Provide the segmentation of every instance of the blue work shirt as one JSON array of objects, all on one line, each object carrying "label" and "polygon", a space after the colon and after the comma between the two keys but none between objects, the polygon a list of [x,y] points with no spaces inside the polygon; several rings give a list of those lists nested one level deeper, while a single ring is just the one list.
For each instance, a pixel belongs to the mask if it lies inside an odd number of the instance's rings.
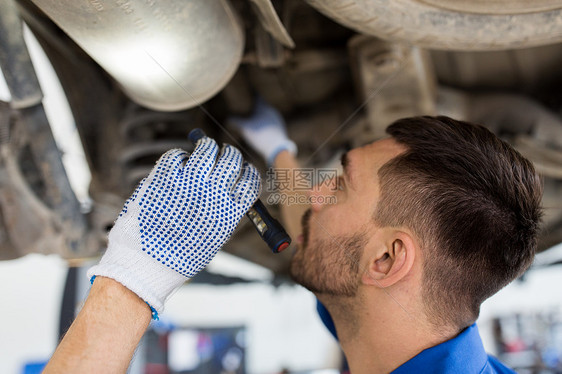
[{"label": "blue work shirt", "polygon": [[[432,373],[455,374],[460,373],[473,374],[490,374],[494,373],[505,374],[514,374],[515,372],[505,366],[498,360],[494,357],[487,354],[484,349],[476,324],[473,324],[454,338],[431,348],[426,349],[394,370],[391,374]],[[334,323],[329,313],[322,304],[318,301],[317,309],[321,319],[330,332],[337,338]]]}]

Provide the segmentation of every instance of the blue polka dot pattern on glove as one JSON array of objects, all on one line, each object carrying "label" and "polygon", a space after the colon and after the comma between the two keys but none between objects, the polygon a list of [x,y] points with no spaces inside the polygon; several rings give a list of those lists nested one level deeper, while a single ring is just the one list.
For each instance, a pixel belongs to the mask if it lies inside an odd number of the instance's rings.
[{"label": "blue polka dot pattern on glove", "polygon": [[98,276],[109,277],[121,283],[149,304],[153,313],[159,313],[163,310],[166,299],[189,278],[196,274],[209,263],[216,253],[229,238],[242,217],[258,198],[260,190],[260,177],[254,166],[243,162],[240,152],[232,146],[225,145],[220,154],[215,140],[205,137],[198,141],[196,148],[191,155],[180,149],[171,150],[163,155],[149,174],[139,185],[125,204],[108,237],[108,247],[100,262],[88,270],[88,277]]},{"label": "blue polka dot pattern on glove", "polygon": [[150,174],[139,186],[123,209],[120,220],[130,214],[136,215],[141,248],[149,256],[186,277],[192,277],[208,264],[216,253],[229,238],[243,216],[259,196],[260,180],[259,174],[253,166],[243,161],[240,151],[233,146],[225,145],[217,159],[218,147],[214,140],[206,137],[200,140],[191,156],[181,149],[171,150],[162,156]]}]

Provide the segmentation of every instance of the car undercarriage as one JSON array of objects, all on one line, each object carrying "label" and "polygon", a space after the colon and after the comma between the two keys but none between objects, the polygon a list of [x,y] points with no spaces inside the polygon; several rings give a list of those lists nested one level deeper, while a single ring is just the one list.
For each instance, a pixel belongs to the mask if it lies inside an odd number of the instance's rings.
[{"label": "car undercarriage", "polygon": [[[256,0],[208,1],[233,13],[233,26],[215,22],[213,10],[181,12],[170,18],[181,1],[159,4],[154,1],[76,1],[76,19],[72,19],[72,7],[45,0],[2,2],[0,60],[13,100],[0,106],[0,259],[13,259],[29,253],[54,253],[73,261],[103,254],[106,237],[126,198],[163,152],[174,147],[192,150],[186,133],[199,126],[218,141],[238,145],[265,176],[266,166],[226,122],[229,115],[249,115],[258,94],[281,111],[286,119],[290,138],[299,146],[299,159],[305,167],[331,167],[341,152],[383,137],[385,127],[398,118],[420,115],[443,115],[484,124],[532,161],[544,180],[544,220],[538,249],[542,251],[562,242],[562,98],[559,88],[562,78],[562,23],[559,19],[562,6],[545,0],[517,6],[508,1],[474,2],[452,1],[446,6],[443,1],[344,1]],[[89,207],[80,204],[70,186],[41,103],[41,94],[21,33],[21,19],[27,24],[45,51],[63,87],[76,124],[92,176]],[[208,67],[179,66],[191,75],[186,82],[157,98],[140,83],[125,76],[137,69],[143,77],[151,77],[139,61],[119,59],[113,69],[92,45],[112,52],[123,48],[121,38],[110,30],[116,21],[103,20],[103,11],[96,15],[81,10],[106,6],[123,22],[123,35],[130,35],[130,42],[142,45],[142,28],[160,22],[157,44],[184,38],[198,47],[189,52],[202,54]],[[267,268],[282,278],[286,275],[291,251],[273,257],[248,220],[244,220],[223,250]],[[143,46],[145,53],[158,64],[168,79],[178,77],[148,45]],[[183,29],[182,17],[216,25],[201,32]],[[97,18],[100,30],[98,35],[76,31],[76,24]],[[151,3],[152,12],[143,15],[141,25],[122,15]],[[204,81],[213,87],[198,88],[190,83]],[[225,66],[215,68],[209,53]],[[277,206],[270,206],[273,215],[280,216]],[[239,52],[229,50],[235,42]],[[264,190],[263,201],[271,191]]]}]

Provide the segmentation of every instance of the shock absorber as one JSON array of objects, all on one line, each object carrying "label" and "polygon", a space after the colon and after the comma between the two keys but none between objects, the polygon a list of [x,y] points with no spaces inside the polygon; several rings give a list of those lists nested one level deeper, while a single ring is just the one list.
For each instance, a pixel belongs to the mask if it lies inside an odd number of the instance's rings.
[{"label": "shock absorber", "polygon": [[116,150],[118,163],[121,191],[123,195],[128,195],[143,177],[149,174],[156,160],[165,152],[173,148],[181,148],[189,152],[193,149],[192,145],[185,137],[185,133],[195,126],[202,123],[202,120],[195,111],[171,112],[157,112],[131,104],[119,125],[118,142],[122,145]]}]

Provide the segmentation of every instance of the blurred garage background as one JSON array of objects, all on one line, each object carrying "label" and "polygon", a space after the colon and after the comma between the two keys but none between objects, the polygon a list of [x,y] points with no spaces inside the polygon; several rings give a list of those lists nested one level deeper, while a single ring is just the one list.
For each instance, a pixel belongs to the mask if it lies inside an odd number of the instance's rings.
[{"label": "blurred garage background", "polygon": [[[545,222],[537,260],[527,274],[484,303],[478,323],[487,350],[521,373],[562,373],[562,245],[562,96],[560,92],[562,57],[562,33],[556,17],[562,5],[544,0],[516,6],[517,1],[464,2],[416,1],[395,2],[411,7],[412,17],[419,17],[430,6],[451,32],[446,34],[435,21],[429,27],[394,29],[366,16],[378,8],[364,8],[365,17],[354,20],[351,7],[336,0],[324,1],[232,1],[247,40],[232,63],[236,68],[215,85],[216,96],[200,98],[205,104],[191,110],[195,103],[176,103],[174,108],[164,108],[160,98],[143,99],[142,88],[134,87],[93,52],[79,34],[72,37],[96,58],[96,63],[30,1],[19,1],[17,8],[30,27],[23,32],[44,94],[43,105],[76,201],[76,211],[61,213],[66,220],[79,211],[86,219],[67,233],[37,229],[51,225],[50,217],[29,217],[11,231],[6,229],[10,217],[2,210],[0,278],[0,373],[39,373],[90,289],[84,272],[103,250],[104,237],[126,197],[162,151],[175,146],[190,147],[184,136],[191,127],[202,127],[220,140],[229,140],[206,114],[221,122],[228,113],[248,114],[257,91],[286,115],[290,136],[299,144],[302,159],[308,167],[329,165],[341,150],[378,138],[387,123],[403,116],[438,113],[484,123],[533,161],[545,179]],[[159,322],[153,322],[138,348],[130,373],[338,373],[345,369],[340,349],[316,316],[314,296],[289,281],[285,272],[290,253],[274,258],[248,225],[243,224],[227,247],[205,271],[173,296]],[[59,214],[41,183],[41,172],[33,163],[33,140],[28,133],[18,159],[28,184],[52,214]],[[12,136],[9,124],[24,122],[5,103],[13,101],[5,81],[0,78],[0,144]],[[511,17],[513,24],[489,23],[498,29],[490,29],[485,17]],[[77,249],[71,244],[87,232],[88,244]],[[57,6],[47,1],[35,1],[47,13]],[[19,188],[9,182],[3,173],[2,189]],[[132,70],[143,67],[128,60],[126,66]],[[90,1],[90,6],[100,6],[104,1]],[[59,19],[59,27],[73,28]],[[523,35],[532,26],[535,34]],[[11,212],[25,211],[24,204]],[[128,2],[120,2],[124,11]]]}]

